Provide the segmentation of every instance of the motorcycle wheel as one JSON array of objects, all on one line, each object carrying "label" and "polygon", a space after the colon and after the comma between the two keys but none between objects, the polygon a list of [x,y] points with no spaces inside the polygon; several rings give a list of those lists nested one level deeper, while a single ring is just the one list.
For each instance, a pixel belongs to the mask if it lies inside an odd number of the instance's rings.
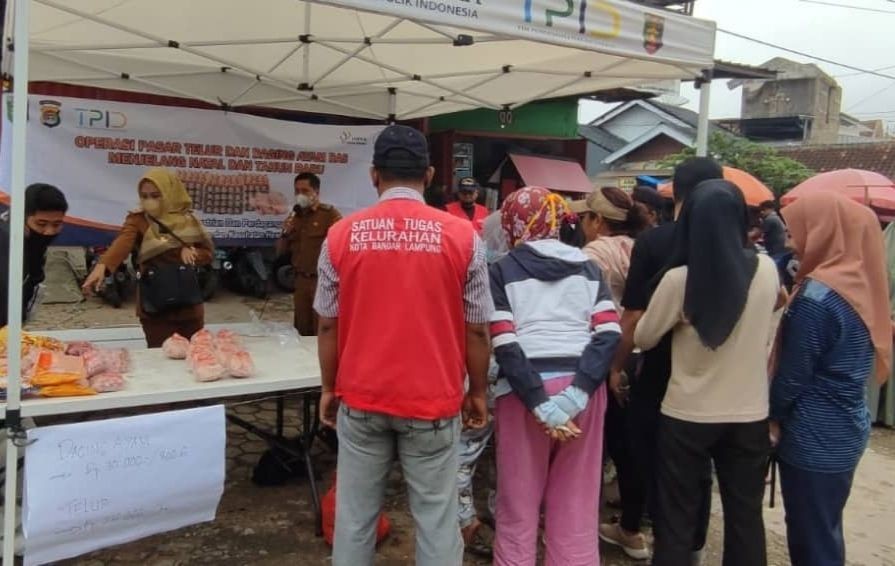
[{"label": "motorcycle wheel", "polygon": [[292,293],[295,289],[295,277],[293,265],[287,263],[276,268],[275,271],[274,277],[277,287],[284,292]]},{"label": "motorcycle wheel", "polygon": [[208,270],[200,280],[201,288],[204,302],[210,301],[216,293],[219,286],[220,280],[218,272],[214,270]]},{"label": "motorcycle wheel", "polygon": [[101,293],[102,299],[115,308],[120,308],[123,304],[123,299],[121,295],[118,291],[118,283],[114,279],[111,283],[107,284]]}]

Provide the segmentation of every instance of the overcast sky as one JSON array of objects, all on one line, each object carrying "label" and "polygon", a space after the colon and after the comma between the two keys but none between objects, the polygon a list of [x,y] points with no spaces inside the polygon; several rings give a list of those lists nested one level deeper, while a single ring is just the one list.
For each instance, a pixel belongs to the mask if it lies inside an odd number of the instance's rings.
[{"label": "overcast sky", "polygon": [[[892,13],[880,13],[815,4],[799,0],[695,0],[695,16],[713,20],[722,28],[779,45],[864,69],[892,68],[880,72],[895,76],[895,0],[821,0],[827,2],[888,11]],[[784,52],[725,34],[718,31],[715,58],[741,63],[758,65],[776,56],[782,56],[801,62],[814,62],[837,80],[843,89],[843,110],[862,119],[881,118],[895,124],[895,80],[864,74]],[[730,91],[725,80],[712,83],[711,118],[739,117],[741,89]],[[607,105],[583,101],[579,116],[582,122],[587,122],[606,111]],[[692,87],[685,85],[681,94],[690,101],[685,105],[695,110],[698,106],[698,95]]]}]

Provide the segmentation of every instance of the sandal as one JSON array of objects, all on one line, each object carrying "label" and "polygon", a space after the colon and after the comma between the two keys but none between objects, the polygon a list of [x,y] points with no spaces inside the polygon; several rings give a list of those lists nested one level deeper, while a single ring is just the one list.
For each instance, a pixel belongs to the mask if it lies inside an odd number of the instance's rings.
[{"label": "sandal", "polygon": [[491,525],[487,522],[477,518],[476,521],[476,526],[469,542],[466,542],[466,537],[464,536],[465,551],[474,556],[488,560],[493,560],[493,548],[481,538],[481,530],[483,526],[492,529]]}]

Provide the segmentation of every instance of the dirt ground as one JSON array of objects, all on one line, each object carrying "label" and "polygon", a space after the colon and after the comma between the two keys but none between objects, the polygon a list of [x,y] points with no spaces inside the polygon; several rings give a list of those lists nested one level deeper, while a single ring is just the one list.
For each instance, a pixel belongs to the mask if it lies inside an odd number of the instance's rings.
[{"label": "dirt ground", "polygon": [[[330,552],[322,539],[315,537],[307,478],[300,478],[278,487],[259,488],[250,481],[252,470],[266,447],[265,443],[231,424],[228,428],[226,487],[216,520],[59,563],[66,566],[129,565],[166,566],[197,564],[234,565],[328,565]],[[872,436],[871,445],[860,466],[846,513],[846,535],[849,566],[895,566],[895,431],[875,429]],[[62,329],[135,324],[132,308],[114,309],[93,301],[76,305],[45,305],[30,329]],[[379,548],[377,566],[412,565],[414,540],[412,521],[407,509],[399,471],[395,471],[388,489],[386,510],[393,524],[392,536]],[[221,294],[206,307],[208,323],[247,322],[253,310],[268,320],[291,321],[291,298],[282,294],[267,302]],[[778,493],[776,508],[765,510],[769,564],[779,566],[788,564],[782,506]],[[250,403],[240,400],[229,404],[232,411],[247,420],[272,427],[276,415],[272,401]],[[720,501],[716,493],[706,566],[720,565],[723,524]],[[322,489],[328,487],[336,458],[321,442],[315,451]],[[636,564],[615,548],[602,545],[602,564],[619,566]],[[294,431],[299,427],[298,400],[288,401],[287,430]],[[481,566],[490,562],[467,556],[466,566]],[[132,411],[113,415],[136,414]]]}]

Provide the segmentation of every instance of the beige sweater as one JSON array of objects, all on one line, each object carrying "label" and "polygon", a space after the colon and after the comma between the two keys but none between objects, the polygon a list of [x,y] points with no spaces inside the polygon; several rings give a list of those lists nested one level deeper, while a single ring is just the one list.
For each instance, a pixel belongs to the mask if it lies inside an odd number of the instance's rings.
[{"label": "beige sweater", "polygon": [[681,267],[670,270],[661,281],[636,329],[634,339],[637,346],[645,350],[653,348],[667,332],[673,331],[672,352],[672,374],[661,412],[671,418],[700,423],[755,422],[767,418],[769,407],[767,363],[768,345],[773,328],[773,315],[779,292],[779,279],[774,261],[761,254],[743,314],[726,342],[713,351],[702,344],[694,327],[684,320],[683,309],[687,268]]}]

